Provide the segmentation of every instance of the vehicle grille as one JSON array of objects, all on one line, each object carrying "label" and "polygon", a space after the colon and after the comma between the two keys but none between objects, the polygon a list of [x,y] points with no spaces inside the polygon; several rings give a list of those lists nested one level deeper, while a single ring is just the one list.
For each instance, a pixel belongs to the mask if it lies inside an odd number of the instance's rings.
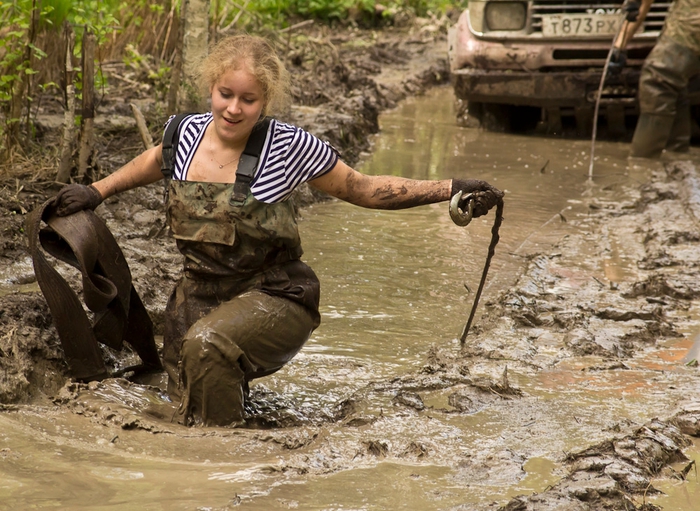
[{"label": "vehicle grille", "polygon": [[[531,28],[533,32],[542,32],[542,15],[553,14],[596,13],[620,13],[621,2],[613,2],[605,1],[595,2],[580,0],[534,0],[532,3],[531,14]],[[672,2],[653,2],[644,22],[644,31],[660,31],[663,26],[668,10]]]}]

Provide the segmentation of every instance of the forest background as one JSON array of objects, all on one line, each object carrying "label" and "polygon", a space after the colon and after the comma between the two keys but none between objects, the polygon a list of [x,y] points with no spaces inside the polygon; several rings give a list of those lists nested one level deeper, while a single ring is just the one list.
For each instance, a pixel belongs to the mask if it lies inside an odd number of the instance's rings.
[{"label": "forest background", "polygon": [[[163,0],[155,2],[148,0],[0,0],[0,176],[10,177],[19,162],[42,160],[41,168],[55,170],[55,182],[89,181],[90,160],[93,156],[95,108],[102,98],[110,94],[109,66],[116,63],[140,71],[139,78],[147,82],[157,94],[158,109],[146,121],[134,105],[134,114],[143,133],[149,132],[148,124],[162,126],[163,120],[176,111],[190,110],[202,104],[194,86],[196,65],[211,44],[224,35],[243,32],[265,35],[288,50],[308,35],[295,29],[311,23],[319,23],[330,28],[354,26],[364,29],[386,29],[407,24],[417,17],[446,20],[465,6],[468,0],[266,0]],[[64,117],[60,144],[44,144],[37,135],[36,115],[49,97],[62,108]]]}]

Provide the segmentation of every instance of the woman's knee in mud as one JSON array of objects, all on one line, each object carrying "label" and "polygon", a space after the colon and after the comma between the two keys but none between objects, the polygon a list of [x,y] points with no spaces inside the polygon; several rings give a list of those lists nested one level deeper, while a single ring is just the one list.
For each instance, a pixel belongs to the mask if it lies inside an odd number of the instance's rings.
[{"label": "woman's knee in mud", "polygon": [[235,379],[245,380],[245,374],[240,360],[244,355],[241,349],[229,340],[224,338],[216,331],[197,331],[194,336],[189,333],[183,340],[180,352],[180,374],[187,373],[191,380],[192,376],[203,377],[207,373],[224,371],[235,375]]},{"label": "woman's knee in mud", "polygon": [[183,417],[183,423],[188,425],[223,426],[239,425],[244,423],[244,389],[246,385],[245,373],[237,360],[230,360],[220,349],[221,341],[214,332],[209,335],[188,336],[183,341],[180,360],[180,389],[183,393],[179,412]]}]

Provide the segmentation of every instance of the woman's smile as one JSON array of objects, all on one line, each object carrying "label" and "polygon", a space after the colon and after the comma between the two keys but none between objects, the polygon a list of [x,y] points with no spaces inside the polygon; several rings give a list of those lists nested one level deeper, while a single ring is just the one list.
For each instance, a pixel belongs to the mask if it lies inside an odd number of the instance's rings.
[{"label": "woman's smile", "polygon": [[240,69],[229,69],[220,77],[211,89],[212,110],[214,122],[215,132],[222,142],[235,146],[244,145],[252,129],[260,118],[264,107],[264,96],[262,87],[256,78],[248,70],[244,65]]}]

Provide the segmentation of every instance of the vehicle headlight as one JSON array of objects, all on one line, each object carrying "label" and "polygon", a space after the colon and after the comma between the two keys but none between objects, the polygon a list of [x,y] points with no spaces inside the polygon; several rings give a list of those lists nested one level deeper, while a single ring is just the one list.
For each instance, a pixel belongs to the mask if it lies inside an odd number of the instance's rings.
[{"label": "vehicle headlight", "polygon": [[488,29],[493,31],[500,30],[521,30],[525,27],[527,14],[526,3],[513,1],[506,1],[502,2],[488,2],[485,8],[485,19]]}]

